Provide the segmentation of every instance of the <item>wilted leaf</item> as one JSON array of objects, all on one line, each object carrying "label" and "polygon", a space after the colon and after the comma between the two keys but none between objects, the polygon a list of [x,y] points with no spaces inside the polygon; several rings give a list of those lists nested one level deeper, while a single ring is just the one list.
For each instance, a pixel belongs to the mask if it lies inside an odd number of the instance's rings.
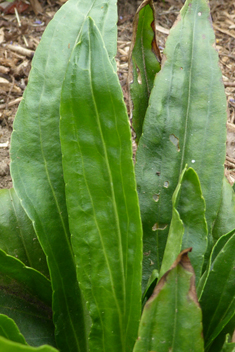
[{"label": "wilted leaf", "polygon": [[201,324],[202,317],[201,310],[198,303],[195,287],[195,277],[194,272],[187,254],[192,249],[188,249],[181,252],[168,272],[163,275],[156,287],[153,294],[147,302],[144,308],[140,323],[138,338],[133,352],[144,352],[148,351],[167,352],[179,352],[186,351],[203,352],[202,323]]}]

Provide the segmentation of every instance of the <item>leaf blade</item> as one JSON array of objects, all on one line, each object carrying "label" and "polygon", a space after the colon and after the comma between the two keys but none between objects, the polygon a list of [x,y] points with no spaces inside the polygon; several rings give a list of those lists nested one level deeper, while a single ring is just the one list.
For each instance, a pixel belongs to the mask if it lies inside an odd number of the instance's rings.
[{"label": "leaf blade", "polygon": [[[77,275],[86,300],[89,304],[89,309],[93,323],[90,336],[90,348],[99,351],[108,351],[112,345],[112,351],[128,351],[133,347],[136,336],[141,305],[141,224],[133,168],[130,130],[126,110],[117,76],[113,70],[98,29],[90,17],[83,28],[83,33],[81,41],[74,50],[74,55],[70,61],[62,90],[61,111],[61,141],[67,201],[72,238],[71,239],[77,265]],[[70,155],[74,155],[74,163],[70,159]]]},{"label": "leaf blade", "polygon": [[14,321],[5,315],[1,314],[0,315],[0,336],[5,338],[11,341],[16,342],[27,345],[27,344],[24,337],[20,332],[17,326]]},{"label": "leaf blade", "polygon": [[48,279],[34,269],[27,267],[17,259],[8,255],[1,250],[0,251],[0,313],[8,316],[16,322],[20,328],[20,330],[29,344],[35,346],[46,343],[53,345],[55,345],[54,336],[54,326],[52,320],[52,314],[51,305],[52,293],[50,283]]},{"label": "leaf blade", "polygon": [[210,257],[210,265],[200,298],[200,303],[203,313],[203,321],[206,351],[208,350],[215,339],[233,317],[235,309],[235,298],[233,286],[234,278],[234,253],[233,248],[235,240],[234,230],[229,233],[220,237],[214,247]]},{"label": "leaf blade", "polygon": [[59,109],[61,88],[67,65],[73,48],[79,39],[80,33],[86,16],[90,14],[96,19],[106,42],[109,52],[110,59],[114,65],[117,11],[116,4],[114,0],[91,0],[87,1],[79,0],[70,0],[59,10],[48,26],[41,40],[33,60],[33,69],[15,120],[11,146],[11,171],[14,187],[28,216],[34,223],[36,232],[48,260],[53,290],[53,307],[56,336],[58,347],[67,351],[87,351],[86,325],[84,321],[84,305],[76,277],[76,270],[71,246],[65,197],[61,151],[59,135]]},{"label": "leaf blade", "polygon": [[191,246],[193,251],[188,254],[195,273],[196,279],[196,287],[200,279],[204,260],[204,256],[207,248],[207,226],[205,218],[205,203],[200,186],[200,182],[196,173],[192,168],[185,169],[181,175],[180,180],[174,193],[172,203],[173,203],[172,218],[162,263],[160,277],[166,272],[176,259],[179,254],[179,252]]},{"label": "leaf blade", "polygon": [[202,333],[202,316],[196,295],[193,269],[187,255],[190,249],[188,249],[180,253],[170,269],[160,280],[155,289],[153,294],[147,302],[145,306],[141,319],[139,331],[139,336],[133,352],[155,351],[164,352],[172,351],[177,352],[189,350],[197,352],[204,351]]},{"label": "leaf blade", "polygon": [[221,236],[231,231],[235,228],[235,197],[233,189],[230,185],[225,177],[224,177],[223,181],[222,196],[221,202],[218,214],[213,227],[212,234],[214,240],[218,240]]},{"label": "leaf blade", "polygon": [[8,254],[14,256],[20,260],[26,265],[36,269],[49,277],[49,273],[45,255],[39,243],[31,221],[27,216],[14,190],[15,189],[4,189],[0,191],[0,231],[1,235],[0,240],[0,248]]},{"label": "leaf blade", "polygon": [[[167,41],[165,50],[166,60],[161,70],[156,77],[144,123],[143,132],[137,152],[136,174],[144,232],[144,252],[149,252],[154,246],[159,248],[157,252],[152,251],[149,257],[154,264],[149,270],[149,276],[152,269],[159,269],[165,246],[171,218],[171,200],[181,172],[187,163],[189,167],[193,166],[199,177],[206,204],[206,217],[209,235],[212,224],[217,214],[220,202],[223,177],[223,165],[225,157],[226,121],[226,103],[217,54],[213,47],[214,35],[209,18],[209,8],[206,0],[195,0],[193,1],[186,1],[177,24],[171,30]],[[159,202],[154,202],[153,194],[160,194]],[[158,230],[153,234],[152,225],[158,223]],[[210,235],[208,239],[210,247],[212,239]],[[217,163],[212,162],[216,159]]]},{"label": "leaf blade", "polygon": [[235,352],[235,343],[234,341],[232,342],[229,341],[229,334],[228,336],[227,334],[226,339],[222,348],[221,352]]}]

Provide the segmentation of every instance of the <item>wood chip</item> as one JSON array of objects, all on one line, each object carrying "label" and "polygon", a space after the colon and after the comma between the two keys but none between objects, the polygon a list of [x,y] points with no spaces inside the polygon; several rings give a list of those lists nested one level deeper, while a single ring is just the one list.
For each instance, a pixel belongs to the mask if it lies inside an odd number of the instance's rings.
[{"label": "wood chip", "polygon": [[22,55],[27,56],[27,57],[32,58],[34,54],[34,51],[32,50],[30,50],[20,46],[16,46],[11,44],[9,44],[5,46],[7,47],[5,48],[11,49],[9,50],[14,51]]},{"label": "wood chip", "polygon": [[119,53],[122,55],[127,56],[127,52],[121,48],[118,48]]},{"label": "wood chip", "polygon": [[4,42],[4,28],[2,28],[4,27],[0,28],[0,44]]},{"label": "wood chip", "polygon": [[5,109],[6,107],[10,107],[19,103],[20,103],[23,98],[24,97],[19,97],[21,98],[18,98],[12,101],[7,104],[0,104],[0,109]]},{"label": "wood chip", "polygon": [[229,100],[228,103],[233,107],[235,107],[235,103],[233,103],[233,102]]},{"label": "wood chip", "polygon": [[11,68],[0,65],[0,73],[3,74],[8,74],[10,70],[10,69]]},{"label": "wood chip", "polygon": [[235,133],[235,125],[228,122],[227,125],[227,129],[230,131]]},{"label": "wood chip", "polygon": [[232,158],[228,156],[226,156],[226,160],[233,164],[235,164],[235,159]]},{"label": "wood chip", "polygon": [[8,82],[10,83],[2,83],[0,80],[0,86],[1,90],[2,90],[6,92],[12,92],[21,94],[21,90],[18,86],[14,85],[11,84],[13,83]]},{"label": "wood chip", "polygon": [[4,143],[0,143],[0,148],[5,148],[9,147],[9,141],[8,141]]},{"label": "wood chip", "polygon": [[156,27],[156,30],[164,34],[169,35],[170,30],[159,25],[154,26]]},{"label": "wood chip", "polygon": [[227,87],[235,87],[235,82],[224,82],[224,86]]},{"label": "wood chip", "polygon": [[227,34],[227,35],[232,37],[235,38],[235,34],[234,34],[231,32],[226,30],[219,27],[215,24],[213,24],[214,29],[216,29],[216,30],[221,32],[222,33]]}]

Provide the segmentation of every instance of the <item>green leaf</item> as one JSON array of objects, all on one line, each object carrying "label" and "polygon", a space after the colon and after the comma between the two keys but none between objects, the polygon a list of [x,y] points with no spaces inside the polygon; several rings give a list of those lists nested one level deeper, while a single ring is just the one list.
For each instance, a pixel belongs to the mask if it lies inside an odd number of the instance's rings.
[{"label": "green leaf", "polygon": [[[156,38],[155,22],[156,16],[153,0],[145,0],[139,7],[135,15],[133,22],[133,33],[130,51],[130,63],[129,72],[133,71],[132,82],[129,82],[130,86],[130,90],[133,106],[132,117],[133,127],[136,133],[136,141],[138,141],[142,133],[142,128],[145,115],[148,105],[149,97],[153,86],[153,82],[156,74],[160,69],[160,63],[161,59],[160,52],[157,45]],[[129,76],[129,80],[131,80]]]},{"label": "green leaf", "polygon": [[172,220],[170,226],[168,237],[160,273],[160,277],[167,271],[176,259],[181,250],[192,247],[192,251],[189,255],[191,263],[195,272],[196,280],[196,286],[201,276],[202,268],[207,245],[207,226],[205,218],[205,203],[200,186],[200,182],[196,173],[191,167],[183,170],[179,183],[173,195],[173,201]]},{"label": "green leaf", "polygon": [[56,330],[55,334],[58,346],[62,351],[87,351],[87,342],[84,323],[82,300],[76,277],[76,270],[70,240],[64,186],[61,151],[59,136],[59,109],[61,89],[67,65],[73,48],[79,40],[84,21],[88,15],[94,17],[105,39],[110,59],[114,62],[114,56],[116,52],[116,32],[117,8],[115,0],[69,0],[56,14],[44,33],[34,57],[28,84],[14,122],[14,128],[11,145],[11,172],[15,189],[27,214],[33,223],[43,249],[48,258],[48,262],[53,291],[53,303],[54,321]]},{"label": "green leaf", "polygon": [[194,272],[187,254],[190,249],[187,249],[179,255],[168,272],[164,274],[155,288],[154,292],[146,304],[141,318],[139,330],[138,339],[135,345],[134,352],[158,351],[159,352],[176,352],[189,351],[200,352],[204,351],[203,344],[202,329],[202,325],[201,321],[202,317],[201,310],[197,300],[195,288],[195,277]]},{"label": "green leaf", "polygon": [[220,237],[220,238],[216,243],[211,251],[209,260],[207,264],[207,267],[200,280],[199,284],[197,288],[197,292],[199,300],[200,300],[201,297],[204,289],[205,284],[211,269],[213,261],[215,260],[218,254],[222,251],[224,246],[230,238],[231,237],[232,237],[235,232],[235,229],[233,230],[227,234]]},{"label": "green leaf", "polygon": [[24,337],[20,332],[17,326],[14,321],[5,315],[1,314],[0,315],[0,336],[12,341],[27,345],[27,344]]},{"label": "green leaf", "polygon": [[8,255],[1,250],[0,251],[0,313],[8,316],[14,320],[19,327],[27,342],[31,345],[36,346],[47,343],[55,346],[54,337],[54,326],[52,320],[51,300],[52,294],[50,283],[48,279],[34,269],[27,267],[17,259]]},{"label": "green leaf", "polygon": [[228,323],[234,315],[235,311],[235,295],[234,291],[235,271],[235,259],[234,255],[235,241],[235,229],[233,231],[221,237],[220,238],[215,245],[211,254],[208,271],[205,275],[206,279],[202,278],[203,284],[201,289],[199,301],[203,312],[203,325],[206,351],[208,351],[211,344]]},{"label": "green leaf", "polygon": [[225,176],[223,180],[222,197],[221,202],[218,214],[215,222],[213,228],[212,235],[214,240],[217,240],[218,238],[234,229],[235,229],[235,195],[233,189],[226,179],[226,177]]},{"label": "green leaf", "polygon": [[112,67],[100,33],[93,20],[89,18],[84,24],[81,40],[75,48],[69,64],[62,90],[61,109],[61,140],[64,174],[66,185],[66,198],[68,210],[72,244],[75,255],[78,279],[88,305],[93,324],[89,340],[91,350],[98,351],[130,351],[133,347],[136,338],[141,309],[141,286],[142,232],[132,158],[132,144],[128,118],[118,78]]},{"label": "green leaf", "polygon": [[229,342],[229,335],[227,335],[226,338],[225,342],[222,348],[221,352],[235,352],[235,342]]},{"label": "green leaf", "polygon": [[50,346],[41,346],[37,348],[29,346],[21,345],[23,344],[13,342],[8,340],[3,337],[0,337],[0,350],[6,352],[59,352],[58,350]]},{"label": "green leaf", "polygon": [[49,306],[51,306],[52,297],[52,293],[50,281],[44,276],[39,272],[32,268],[26,266],[18,259],[7,254],[2,250],[0,248],[0,276],[3,281],[6,279],[11,279],[13,283],[16,281],[22,285],[22,289],[24,287],[40,300]]},{"label": "green leaf", "polygon": [[14,190],[15,189],[2,189],[0,192],[0,248],[10,255],[14,256],[20,260],[26,265],[36,269],[44,274],[49,277],[49,273],[45,255],[39,243],[31,221],[30,221],[21,204]]},{"label": "green leaf", "polygon": [[[181,189],[182,182],[186,169],[186,167],[183,171],[180,179],[172,198],[172,219],[170,225],[169,233],[168,234],[167,241],[162,262],[161,267],[159,278],[161,278],[172,265],[178,256],[181,250],[182,245],[182,241],[184,233],[184,224],[180,217],[180,215],[175,205],[178,203],[179,194]],[[148,272],[148,268],[146,269],[146,276]]]},{"label": "green leaf", "polygon": [[[204,0],[187,0],[184,6],[177,23],[171,30],[166,43],[165,53],[166,59],[161,71],[156,75],[143,128],[143,134],[140,140],[137,152],[136,174],[144,234],[144,252],[151,252],[148,258],[144,257],[144,267],[148,267],[148,274],[144,278],[144,285],[154,268],[159,269],[161,264],[172,214],[172,195],[178,183],[180,175],[187,163],[189,167],[193,166],[199,177],[204,198],[206,202],[206,217],[209,232],[219,210],[224,170],[226,130],[226,102],[220,69],[218,63],[218,55],[213,46],[215,38],[210,20],[208,2]],[[149,267],[149,261],[154,262],[153,266]]]}]

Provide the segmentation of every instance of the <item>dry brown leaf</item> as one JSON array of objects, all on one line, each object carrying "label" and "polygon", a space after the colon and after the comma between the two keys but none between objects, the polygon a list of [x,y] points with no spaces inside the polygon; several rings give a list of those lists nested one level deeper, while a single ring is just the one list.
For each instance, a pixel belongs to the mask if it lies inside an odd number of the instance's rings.
[{"label": "dry brown leaf", "polygon": [[30,0],[30,3],[35,14],[37,15],[38,13],[42,13],[43,11],[42,7],[38,0]]}]

